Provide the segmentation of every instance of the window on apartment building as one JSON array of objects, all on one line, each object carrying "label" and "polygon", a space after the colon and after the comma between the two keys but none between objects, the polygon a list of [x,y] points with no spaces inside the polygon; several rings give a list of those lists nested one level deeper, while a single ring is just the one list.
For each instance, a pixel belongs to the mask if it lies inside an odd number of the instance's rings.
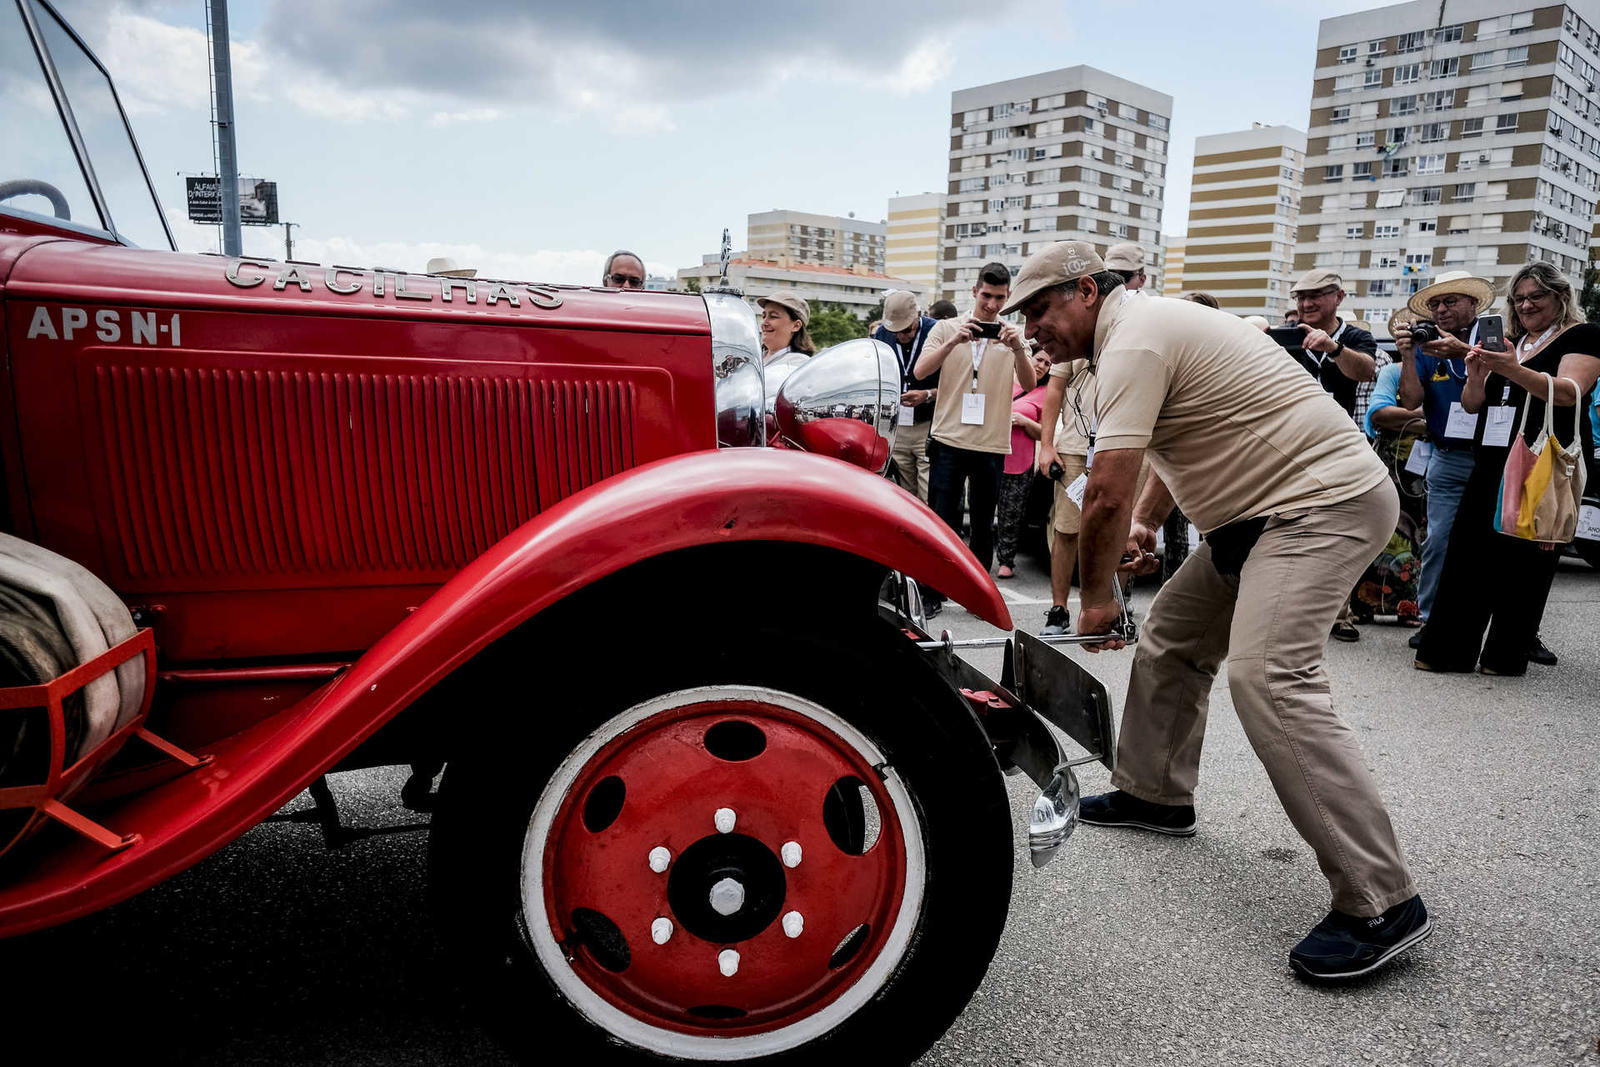
[{"label": "window on apartment building", "polygon": [[1414,234],[1421,235],[1432,234],[1436,232],[1437,226],[1437,220],[1431,219],[1427,220],[1417,220],[1413,222],[1412,226]]},{"label": "window on apartment building", "polygon": [[1127,239],[1129,235],[1129,227],[1123,223],[1111,223],[1108,227],[1109,235],[1119,239]]},{"label": "window on apartment building", "polygon": [[1037,100],[1036,106],[1035,110],[1047,110],[1064,107],[1066,102],[1065,94],[1053,94],[1053,95],[1042,97]]},{"label": "window on apartment building", "polygon": [[1409,157],[1397,157],[1384,160],[1382,174],[1386,177],[1403,177],[1409,172]]},{"label": "window on apartment building", "polygon": [[1394,85],[1411,84],[1420,80],[1420,63],[1412,63],[1395,67],[1393,81]]},{"label": "window on apartment building", "polygon": [[1499,99],[1503,102],[1512,100],[1521,99],[1523,95],[1523,83],[1519,81],[1504,82],[1500,89],[1500,95]]},{"label": "window on apartment building", "polygon": [[1459,56],[1449,58],[1432,60],[1429,65],[1429,77],[1432,79],[1450,77],[1455,77],[1459,72]]},{"label": "window on apartment building", "polygon": [[1384,297],[1394,295],[1396,282],[1391,279],[1374,279],[1367,282],[1367,296]]},{"label": "window on apartment building", "polygon": [[1416,113],[1418,109],[1418,97],[1414,95],[1403,95],[1392,99],[1390,103],[1390,115],[1408,115]]},{"label": "window on apartment building", "polygon": [[1350,107],[1347,105],[1332,108],[1329,119],[1330,123],[1341,123],[1348,122],[1350,118]]},{"label": "window on apartment building", "polygon": [[1490,182],[1485,184],[1484,202],[1501,202],[1507,200],[1508,190],[1508,182]]},{"label": "window on apartment building", "polygon": [[967,133],[962,136],[961,147],[966,148],[980,147],[988,144],[988,135],[985,131],[976,133]]},{"label": "window on apartment building", "polygon": [[1400,205],[1404,201],[1405,189],[1393,188],[1380,190],[1376,200],[1375,206],[1381,209],[1392,208]]},{"label": "window on apartment building", "polygon": [[1508,67],[1527,65],[1529,49],[1527,45],[1509,47],[1505,51],[1505,60],[1504,65]]},{"label": "window on apartment building", "polygon": [[1396,54],[1404,54],[1419,51],[1425,47],[1425,30],[1398,35],[1396,43]]},{"label": "window on apartment building", "polygon": [[1386,250],[1373,253],[1371,265],[1377,269],[1396,269],[1400,266],[1401,258],[1398,250]]},{"label": "window on apartment building", "polygon": [[1362,75],[1352,73],[1336,76],[1333,89],[1335,93],[1352,92],[1357,86]]},{"label": "window on apartment building", "polygon": [[973,192],[986,190],[987,184],[987,179],[981,177],[962,179],[957,190],[963,192]]},{"label": "window on apartment building", "polygon": [[1385,55],[1386,49],[1386,40],[1382,39],[1368,42],[1367,51],[1369,58]]},{"label": "window on apartment building", "polygon": [[1422,125],[1419,130],[1419,140],[1424,143],[1428,143],[1448,140],[1450,133],[1450,123],[1431,123]]},{"label": "window on apartment building", "polygon": [[1341,64],[1352,63],[1358,58],[1358,46],[1352,44],[1341,47],[1338,54],[1338,62]]},{"label": "window on apartment building", "polygon": [[1468,249],[1464,247],[1452,247],[1441,250],[1441,262],[1443,266],[1462,266],[1468,261]]},{"label": "window on apartment building", "polygon": [[985,206],[983,201],[963,201],[958,204],[958,215],[972,215],[984,213]]},{"label": "window on apartment building", "polygon": [[1358,149],[1369,149],[1375,147],[1375,131],[1368,130],[1366,131],[1358,131],[1355,135],[1354,147]]},{"label": "window on apartment building", "polygon": [[1340,254],[1339,261],[1340,266],[1349,270],[1359,269],[1362,253],[1360,249],[1346,249]]},{"label": "window on apartment building", "polygon": [[1515,113],[1497,115],[1495,133],[1500,134],[1517,132],[1519,116]]},{"label": "window on apartment building", "polygon": [[1326,182],[1333,182],[1342,181],[1344,177],[1344,164],[1325,165],[1323,179]]},{"label": "window on apartment building", "polygon": [[1442,188],[1436,187],[1421,187],[1412,190],[1412,203],[1420,205],[1431,205],[1440,203],[1442,199]]},{"label": "window on apartment building", "polygon": [[1025,196],[1015,196],[1007,197],[1004,202],[1004,209],[1019,209],[1023,207],[1025,202]]},{"label": "window on apartment building", "polygon": [[1057,230],[1057,217],[1053,217],[1029,219],[1027,226],[1028,230],[1034,232],[1049,232]]},{"label": "window on apartment building", "polygon": [[1099,162],[1103,162],[1103,149],[1097,145],[1083,145],[1083,154],[1085,158],[1091,159]]},{"label": "window on apartment building", "polygon": [[1401,224],[1392,222],[1375,223],[1373,235],[1374,240],[1398,239],[1400,235]]},{"label": "window on apartment building", "polygon": [[1352,164],[1351,173],[1352,179],[1370,179],[1373,175],[1373,165],[1371,161],[1360,161]]},{"label": "window on apartment building", "polygon": [[1097,129],[1096,120],[1091,118],[1083,118],[1083,132],[1090,133],[1095,133]]},{"label": "window on apartment building", "polygon": [[[1327,150],[1331,152],[1349,149],[1352,138],[1350,134],[1341,134],[1339,135],[1331,136],[1328,141]],[[1286,178],[1291,173],[1288,168],[1282,168],[1283,174]]]},{"label": "window on apartment building", "polygon": [[1345,235],[1346,239],[1355,240],[1363,239],[1365,235],[1364,224],[1360,223],[1355,223],[1346,225]]},{"label": "window on apartment building", "polygon": [[1458,24],[1451,26],[1440,27],[1433,32],[1433,39],[1435,44],[1457,43],[1463,40],[1463,24]]},{"label": "window on apartment building", "polygon": [[1024,147],[1010,149],[1007,155],[1007,161],[1026,161],[1032,154],[1029,148]]},{"label": "window on apartment building", "polygon": [[1147,137],[1146,142],[1146,150],[1155,156],[1160,156],[1165,155],[1166,141],[1152,137]]},{"label": "window on apartment building", "polygon": [[1446,110],[1453,107],[1455,94],[1453,90],[1442,90],[1423,94],[1422,99],[1423,111],[1433,111]]},{"label": "window on apartment building", "polygon": [[1460,133],[1461,138],[1470,138],[1482,136],[1484,129],[1484,121],[1482,117],[1463,120]]},{"label": "window on apartment building", "polygon": [[1363,85],[1364,88],[1370,88],[1381,87],[1383,80],[1383,70],[1374,68],[1364,72]]},{"label": "window on apartment building", "polygon": [[1148,124],[1154,129],[1165,131],[1169,128],[1169,123],[1166,117],[1151,113],[1148,116]]},{"label": "window on apartment building", "polygon": [[1034,136],[1039,137],[1060,135],[1064,133],[1064,119],[1057,118],[1049,121],[1038,123],[1034,128]]},{"label": "window on apartment building", "polygon": [[1445,154],[1424,154],[1416,157],[1416,163],[1415,174],[1422,175],[1439,174],[1444,172],[1446,158]]},{"label": "window on apartment building", "polygon": [[1133,130],[1129,129],[1118,129],[1116,135],[1116,141],[1121,144],[1132,145],[1135,143],[1135,134]]},{"label": "window on apartment building", "polygon": [[1476,188],[1476,183],[1460,183],[1455,185],[1453,195],[1453,200],[1469,200],[1473,199]]},{"label": "window on apartment building", "polygon": [[971,125],[983,122],[988,121],[989,117],[989,108],[982,108],[967,111],[963,113],[962,120],[963,125]]},{"label": "window on apartment building", "polygon": [[1486,85],[1479,85],[1468,88],[1464,107],[1471,108],[1483,105],[1488,102],[1490,86]]},{"label": "window on apartment building", "polygon": [[1053,207],[1058,206],[1060,201],[1058,192],[1032,194],[1030,201],[1030,206],[1035,208],[1046,207]]},{"label": "window on apartment building", "polygon": [[1378,115],[1380,101],[1372,101],[1361,103],[1358,108],[1356,115],[1358,119],[1364,121],[1376,119]]},{"label": "window on apartment building", "polygon": [[1478,24],[1477,39],[1482,40],[1496,37],[1529,32],[1533,27],[1534,12],[1530,10],[1519,13],[1481,20]]}]

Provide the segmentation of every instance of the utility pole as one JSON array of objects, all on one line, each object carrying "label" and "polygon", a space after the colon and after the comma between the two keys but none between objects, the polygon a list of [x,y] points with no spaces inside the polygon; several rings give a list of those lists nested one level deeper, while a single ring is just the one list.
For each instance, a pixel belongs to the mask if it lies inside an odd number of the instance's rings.
[{"label": "utility pole", "polygon": [[286,251],[284,260],[288,261],[293,259],[293,241],[291,232],[292,228],[301,224],[289,222],[283,222],[285,246]]},{"label": "utility pole", "polygon": [[231,80],[231,58],[226,0],[207,0],[208,20],[210,24],[214,87],[213,117],[217,151],[223,249],[224,255],[237,256],[242,255],[242,243],[236,150]]}]

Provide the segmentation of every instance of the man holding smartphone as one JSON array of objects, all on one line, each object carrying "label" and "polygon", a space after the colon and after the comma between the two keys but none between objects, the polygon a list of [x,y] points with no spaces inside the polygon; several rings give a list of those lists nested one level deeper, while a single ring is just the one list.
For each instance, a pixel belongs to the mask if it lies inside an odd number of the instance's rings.
[{"label": "man holding smartphone", "polygon": [[982,267],[973,290],[975,307],[967,318],[942,320],[933,327],[914,366],[914,377],[924,380],[937,374],[935,409],[928,443],[930,507],[958,534],[962,525],[962,500],[965,492],[971,526],[969,541],[972,552],[986,569],[993,565],[994,519],[1000,476],[1011,441],[1011,401],[1016,383],[1030,389],[1037,383],[1028,345],[1019,329],[998,319],[1011,291],[1011,273],[1003,263],[991,262]]},{"label": "man holding smartphone", "polygon": [[[1411,297],[1406,308],[1413,315],[1436,326],[1438,338],[1419,346],[1413,341],[1413,323],[1396,324],[1394,335],[1402,366],[1397,398],[1402,407],[1422,407],[1427,423],[1429,440],[1424,477],[1427,490],[1427,537],[1423,544],[1418,603],[1424,625],[1431,613],[1457,508],[1474,465],[1473,438],[1477,418],[1464,410],[1460,401],[1467,374],[1463,359],[1478,340],[1477,316],[1494,302],[1493,283],[1462,270],[1444,273]],[[1411,637],[1410,647],[1417,648],[1421,631]]]}]

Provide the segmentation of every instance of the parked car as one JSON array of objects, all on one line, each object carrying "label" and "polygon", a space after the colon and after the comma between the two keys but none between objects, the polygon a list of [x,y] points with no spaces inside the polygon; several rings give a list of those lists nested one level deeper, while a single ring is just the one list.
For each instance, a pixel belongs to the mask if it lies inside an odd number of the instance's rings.
[{"label": "parked car", "polygon": [[920,622],[916,587],[928,584],[1004,631],[1012,622],[992,580],[934,513],[885,479],[899,373],[889,349],[863,338],[816,355],[775,396],[770,442],[754,312],[738,295],[637,292],[178,253],[107,72],[48,2],[3,0],[0,30],[0,593],[0,937],[39,930],[107,908],[200,862],[311,786],[331,829],[338,818],[321,780],[330,771],[400,763],[415,768],[405,800],[433,811],[429,863],[438,917],[492,1027],[524,1056],[604,1054],[638,1061],[909,1062],[959,1014],[987,968],[1007,916],[1014,858],[1004,770],[1025,771],[1041,789],[1029,823],[1030,854],[1042,865],[1073,831],[1078,786],[1052,723],[1109,766],[1111,715],[1104,688],[1055,649],[1022,634],[1010,640],[1000,680],[980,675]]}]

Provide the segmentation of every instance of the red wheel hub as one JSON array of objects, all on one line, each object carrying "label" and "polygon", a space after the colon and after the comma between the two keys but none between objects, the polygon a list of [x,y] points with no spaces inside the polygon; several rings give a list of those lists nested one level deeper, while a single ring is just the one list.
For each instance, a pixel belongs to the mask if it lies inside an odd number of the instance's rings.
[{"label": "red wheel hub", "polygon": [[[888,941],[906,890],[907,850],[896,803],[870,759],[826,724],[800,712],[756,699],[698,701],[656,713],[609,740],[581,767],[557,810],[542,852],[544,904],[552,932],[581,981],[611,1005],[644,1024],[700,1035],[736,1036],[778,1029],[818,1013],[864,977]],[[851,802],[865,794],[878,814],[878,835],[859,855],[862,840],[840,830],[861,812]]]}]

